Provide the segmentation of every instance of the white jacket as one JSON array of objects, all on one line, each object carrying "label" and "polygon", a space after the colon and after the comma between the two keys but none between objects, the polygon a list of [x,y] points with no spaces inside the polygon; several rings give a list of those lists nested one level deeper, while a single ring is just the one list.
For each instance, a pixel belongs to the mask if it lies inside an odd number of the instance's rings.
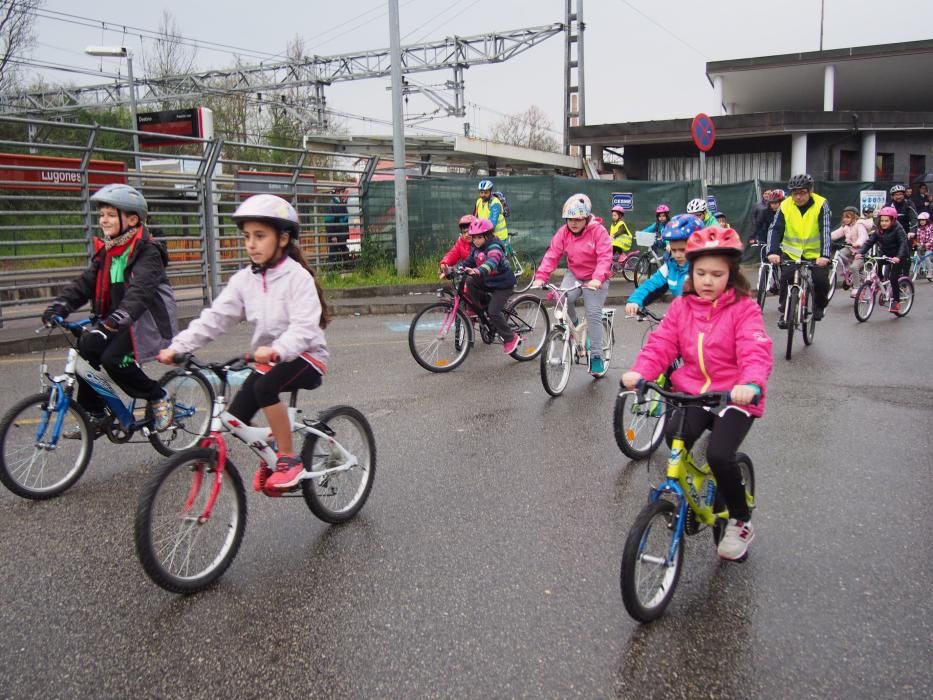
[{"label": "white jacket", "polygon": [[302,356],[314,365],[322,375],[326,372],[329,354],[324,333],[320,326],[322,308],[312,275],[292,258],[284,257],[281,262],[261,273],[255,273],[248,267],[236,272],[211,307],[207,308],[173,339],[170,347],[177,352],[194,352],[226,332],[244,319],[256,325],[250,344],[254,350],[261,346],[271,346],[278,353],[280,362],[286,362]]}]

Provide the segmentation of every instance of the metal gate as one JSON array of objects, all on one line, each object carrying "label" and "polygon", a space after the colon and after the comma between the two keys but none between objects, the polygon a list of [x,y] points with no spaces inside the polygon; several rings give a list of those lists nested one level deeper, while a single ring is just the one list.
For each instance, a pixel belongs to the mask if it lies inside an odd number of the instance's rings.
[{"label": "metal gate", "polygon": [[97,232],[97,215],[89,197],[105,183],[128,183],[141,191],[149,203],[151,229],[167,245],[170,261],[167,271],[180,305],[201,306],[210,303],[232,273],[248,262],[231,215],[241,201],[254,193],[269,192],[283,196],[296,206],[302,223],[301,246],[309,262],[317,268],[352,268],[360,248],[362,231],[360,195],[375,167],[374,157],[332,153],[172,136],[173,146],[153,151],[133,151],[133,131],[89,125],[0,117],[0,327],[32,323],[60,289],[85,269],[93,251],[92,232]]}]

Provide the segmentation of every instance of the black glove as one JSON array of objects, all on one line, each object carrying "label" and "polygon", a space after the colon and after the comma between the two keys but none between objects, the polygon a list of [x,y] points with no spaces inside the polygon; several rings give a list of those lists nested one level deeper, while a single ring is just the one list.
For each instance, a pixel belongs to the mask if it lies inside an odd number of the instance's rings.
[{"label": "black glove", "polygon": [[57,316],[64,318],[68,315],[69,311],[67,306],[59,302],[54,302],[45,309],[41,317],[43,324],[47,326],[51,326],[53,317]]},{"label": "black glove", "polygon": [[106,330],[112,332],[116,332],[133,322],[128,312],[123,309],[117,309],[110,313],[103,322],[103,324]]},{"label": "black glove", "polygon": [[78,344],[78,350],[80,355],[86,360],[96,369],[100,370],[100,362],[102,354],[106,349],[112,336],[103,329],[98,327],[84,332],[79,339]]}]

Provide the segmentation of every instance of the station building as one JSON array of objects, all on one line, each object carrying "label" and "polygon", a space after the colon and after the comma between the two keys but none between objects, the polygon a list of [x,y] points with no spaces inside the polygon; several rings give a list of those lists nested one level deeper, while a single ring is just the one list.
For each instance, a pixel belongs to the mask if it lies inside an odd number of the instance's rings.
[{"label": "station building", "polygon": [[[919,41],[709,62],[705,72],[713,88],[720,114],[711,114],[717,138],[707,157],[707,181],[712,185],[754,180],[781,181],[793,173],[808,172],[821,181],[912,182],[933,169],[933,40]],[[691,138],[692,115],[684,118],[571,127],[570,143],[590,148],[591,158],[604,177],[664,181],[699,178],[698,152]],[[624,153],[624,164],[618,167],[604,162],[603,149]]]}]

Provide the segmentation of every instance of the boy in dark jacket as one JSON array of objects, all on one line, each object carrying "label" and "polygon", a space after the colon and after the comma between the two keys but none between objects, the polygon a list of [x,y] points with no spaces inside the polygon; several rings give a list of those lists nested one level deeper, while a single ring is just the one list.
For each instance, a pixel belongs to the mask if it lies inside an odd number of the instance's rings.
[{"label": "boy in dark jacket", "polygon": [[[81,335],[78,344],[79,355],[96,368],[103,368],[124,392],[133,397],[147,400],[154,429],[160,431],[170,427],[173,416],[172,401],[158,383],[143,372],[139,363],[154,358],[177,332],[175,300],[165,272],[168,257],[164,246],[153,238],[143,223],[148,213],[148,205],[140,193],[129,185],[114,184],[104,186],[90,198],[98,207],[102,238],[95,238],[95,252],[86,271],[67,286],[41,316],[47,326],[57,317],[63,318],[90,300],[92,314],[99,322]],[[88,413],[98,436],[104,428],[105,400],[79,376],[77,401]],[[67,430],[63,437],[73,438],[81,436],[76,430]]]},{"label": "boy in dark jacket", "polygon": [[904,265],[910,255],[909,251],[907,235],[897,218],[897,211],[894,207],[886,206],[879,211],[878,230],[871,234],[856,257],[861,258],[868,252],[875,243],[879,244],[882,255],[893,259],[893,264],[883,260],[879,273],[882,278],[890,280],[891,284],[891,293],[893,302],[889,312],[897,314],[900,310],[900,291],[898,280],[903,273]]}]

